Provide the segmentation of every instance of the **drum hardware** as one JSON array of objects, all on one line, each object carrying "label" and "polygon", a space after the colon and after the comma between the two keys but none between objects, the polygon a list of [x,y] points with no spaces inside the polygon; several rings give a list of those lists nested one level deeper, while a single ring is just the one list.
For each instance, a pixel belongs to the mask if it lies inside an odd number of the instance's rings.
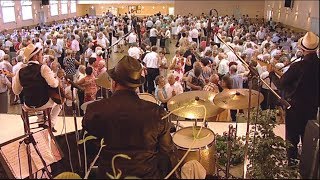
[{"label": "drum hardware", "polygon": [[[207,128],[197,126],[197,127],[191,126],[193,127],[188,127],[178,130],[173,136],[173,141],[178,150],[176,155],[177,155],[180,162],[179,167],[181,168],[180,163],[181,162],[185,163],[191,160],[196,160],[206,169],[207,173],[211,175],[215,173],[215,144],[214,146],[215,140],[215,135],[213,131]],[[191,148],[190,146],[191,143]]]},{"label": "drum hardware", "polygon": [[[261,102],[263,99],[263,95],[257,91],[253,90],[252,89],[250,94],[248,89],[228,89],[230,90],[225,90],[222,92],[216,95],[214,99],[214,103],[219,107],[225,109],[230,109],[234,110],[239,109],[248,109],[248,107],[252,108],[255,107],[259,106],[260,102],[258,104],[258,99],[262,99]],[[251,94],[251,100],[250,107],[248,99]]]},{"label": "drum hardware", "polygon": [[[230,47],[227,43],[223,41],[221,37],[217,35],[218,40],[226,46],[237,58],[245,67],[249,69],[250,72],[249,73],[248,79],[249,85],[249,94],[248,101],[249,99],[248,106],[248,117],[246,133],[245,151],[244,158],[244,166],[245,166],[247,162],[246,161],[248,153],[249,130],[249,125],[251,120],[250,117],[251,110],[252,104],[252,85],[253,79],[257,79],[258,81],[263,83],[277,98],[286,109],[290,109],[291,107],[291,105],[283,98],[274,91],[260,76],[257,70],[252,67],[235,52],[232,47]],[[244,168],[243,177],[244,178],[246,178],[246,168]]]},{"label": "drum hardware", "polygon": [[227,151],[227,159],[226,174],[226,179],[228,179],[230,174],[229,172],[230,170],[230,161],[231,157],[232,145],[232,141],[235,137],[236,139],[236,129],[234,128],[233,127],[231,123],[229,126],[228,136]]},{"label": "drum hardware", "polygon": [[[169,111],[170,111],[175,115],[179,116],[180,117],[191,119],[198,119],[207,118],[215,116],[223,111],[223,109],[217,106],[213,103],[213,100],[217,93],[205,91],[189,91],[175,96],[170,99],[167,104]],[[204,106],[207,110],[207,114],[205,116],[204,113]]]},{"label": "drum hardware", "polygon": [[[168,179],[181,165],[184,161],[190,152],[191,152],[195,145],[198,139],[203,128],[202,126],[201,126],[196,136],[192,135],[192,140],[193,138],[191,145],[189,142],[187,146],[186,145],[187,150],[181,158],[177,164],[171,171],[164,179]],[[168,117],[175,112],[187,107],[191,106],[195,106],[193,105],[188,105],[179,107],[178,108],[173,110],[169,113],[160,119],[164,119]],[[207,110],[205,106],[203,105],[202,104],[202,108],[204,108],[204,116],[203,123],[205,123]],[[191,127],[187,127],[187,128],[180,129],[179,131],[186,129]],[[206,128],[205,129],[212,131],[210,130],[211,129]],[[210,163],[210,161],[205,161],[208,163]],[[176,132],[174,135],[175,135],[178,133]],[[213,134],[214,136],[214,133],[212,132]],[[214,157],[213,155],[212,157]]]}]

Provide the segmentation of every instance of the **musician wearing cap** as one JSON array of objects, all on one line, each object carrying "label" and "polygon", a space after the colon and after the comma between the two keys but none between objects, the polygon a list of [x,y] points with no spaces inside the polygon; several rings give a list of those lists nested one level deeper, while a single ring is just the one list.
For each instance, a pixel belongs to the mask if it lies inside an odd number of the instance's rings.
[{"label": "musician wearing cap", "polygon": [[[280,79],[279,88],[285,92],[286,100],[291,104],[291,108],[286,111],[286,139],[291,142],[293,146],[287,150],[288,154],[289,161],[292,165],[292,159],[297,159],[298,150],[297,145],[299,142],[301,136],[302,141],[308,120],[312,120],[316,119],[318,107],[319,107],[319,68],[320,62],[317,56],[316,52],[319,47],[319,37],[311,32],[307,32],[298,42],[298,47],[303,53],[303,57],[301,61],[292,64],[288,70],[283,75]],[[272,75],[273,79],[277,77],[273,71],[269,74]]]},{"label": "musician wearing cap", "polygon": [[[163,108],[153,103],[146,101],[140,99],[134,90],[144,83],[145,78],[141,76],[142,68],[139,61],[129,56],[124,56],[115,67],[107,72],[112,79],[111,86],[113,94],[110,98],[100,100],[88,105],[82,124],[83,128],[89,133],[99,138],[104,138],[105,146],[99,158],[98,167],[98,178],[106,178],[106,172],[112,173],[111,165],[112,157],[117,154],[122,153],[131,157],[131,160],[125,159],[117,159],[117,168],[121,170],[124,177],[129,175],[141,178],[163,178],[170,169],[165,170],[159,167],[170,168],[169,158],[173,153],[174,147],[170,133],[170,123],[165,119],[160,119],[166,114]],[[164,158],[168,163],[163,166],[159,164],[164,162]]]},{"label": "musician wearing cap", "polygon": [[[29,44],[26,48],[24,52],[24,57],[27,62],[27,66],[20,69],[13,78],[12,84],[13,92],[18,95],[23,91],[24,106],[28,109],[41,109],[52,108],[50,116],[52,125],[54,127],[61,109],[49,96],[49,92],[48,91],[49,87],[56,88],[59,86],[59,82],[54,76],[53,72],[47,65],[43,64],[42,49],[33,45],[34,44]],[[39,126],[46,128],[48,127],[47,121],[46,124],[40,124]],[[38,121],[42,121],[42,117],[38,116]],[[57,131],[52,127],[53,133]]]}]

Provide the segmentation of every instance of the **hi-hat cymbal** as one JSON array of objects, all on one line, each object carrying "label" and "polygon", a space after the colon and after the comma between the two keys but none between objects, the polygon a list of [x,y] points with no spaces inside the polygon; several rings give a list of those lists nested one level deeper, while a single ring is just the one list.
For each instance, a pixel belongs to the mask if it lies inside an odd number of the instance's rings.
[{"label": "hi-hat cymbal", "polygon": [[[230,90],[225,90],[222,92],[216,95],[214,99],[214,104],[221,108],[226,109],[248,109],[249,105],[249,89],[228,89]],[[251,108],[253,107],[257,107],[262,102],[264,98],[262,94],[257,91],[253,90],[251,92]]]},{"label": "hi-hat cymbal", "polygon": [[95,81],[97,85],[98,86],[102,87],[106,89],[110,89],[111,87],[111,82],[109,78],[110,78],[108,74],[107,73],[107,72],[103,73],[102,73],[97,77]]},{"label": "hi-hat cymbal", "polygon": [[206,118],[212,117],[217,115],[223,111],[223,109],[216,106],[213,102],[214,96],[215,98],[216,93],[205,91],[192,91],[188,92],[185,92],[181,94],[175,96],[170,99],[167,104],[169,110],[174,112],[172,113],[180,117],[192,119],[201,119],[205,117],[205,108],[206,110]]}]

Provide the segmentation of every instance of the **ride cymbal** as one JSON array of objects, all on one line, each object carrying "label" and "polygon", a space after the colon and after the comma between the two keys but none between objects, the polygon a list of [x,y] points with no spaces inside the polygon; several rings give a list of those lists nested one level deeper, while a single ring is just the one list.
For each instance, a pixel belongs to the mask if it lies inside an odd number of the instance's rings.
[{"label": "ride cymbal", "polygon": [[[216,94],[216,93],[205,91],[191,91],[189,92],[185,92],[181,94],[174,96],[168,101],[167,105],[168,109],[176,115],[180,117],[192,119],[201,119],[205,117],[207,118],[212,117],[217,115],[223,111],[223,109],[217,106],[213,103],[213,100]],[[205,113],[205,108],[206,110],[206,116]]]},{"label": "ride cymbal", "polygon": [[[229,89],[217,94],[214,98],[214,104],[221,108],[226,109],[248,109],[249,105],[249,89]],[[251,92],[251,108],[254,107],[258,107],[261,102],[262,102],[264,98],[262,94],[257,91],[253,90]]]}]

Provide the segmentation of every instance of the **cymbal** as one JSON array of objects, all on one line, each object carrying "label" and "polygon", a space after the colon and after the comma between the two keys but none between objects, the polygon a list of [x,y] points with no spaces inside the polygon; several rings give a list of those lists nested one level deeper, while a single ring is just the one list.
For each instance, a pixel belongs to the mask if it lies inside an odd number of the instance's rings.
[{"label": "cymbal", "polygon": [[[215,105],[213,102],[214,96],[215,98],[216,93],[205,91],[188,91],[190,92],[185,92],[181,94],[174,96],[168,101],[167,106],[170,111],[175,111],[172,113],[180,117],[192,119],[199,119],[212,117],[217,115],[223,111],[223,109]],[[206,115],[205,117],[205,112],[204,107],[206,108]],[[178,109],[179,107],[179,110],[175,110]]]},{"label": "cymbal", "polygon": [[111,87],[111,82],[109,78],[110,78],[108,74],[106,73],[108,72],[103,72],[105,73],[100,74],[96,79],[95,81],[97,85],[98,86],[108,89],[112,88]]},{"label": "cymbal", "polygon": [[93,100],[95,101],[89,101],[82,104],[80,108],[82,109],[80,110],[83,110],[85,112],[87,108],[88,105],[98,100]]},{"label": "cymbal", "polygon": [[[226,109],[248,109],[249,105],[249,89],[229,89],[217,94],[214,99],[214,104],[221,108]],[[259,105],[263,100],[264,98],[262,94],[257,91],[253,90],[251,92],[251,108],[259,106]],[[258,103],[258,98],[259,100],[259,104]]]}]

